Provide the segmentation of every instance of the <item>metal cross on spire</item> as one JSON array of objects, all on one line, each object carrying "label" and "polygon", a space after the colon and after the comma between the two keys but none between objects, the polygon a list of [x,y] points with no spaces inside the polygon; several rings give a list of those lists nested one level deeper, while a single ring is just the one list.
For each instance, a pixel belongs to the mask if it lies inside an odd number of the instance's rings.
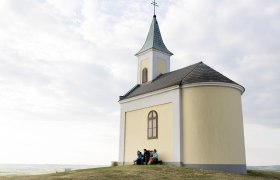
[{"label": "metal cross on spire", "polygon": [[155,7],[157,6],[158,8],[158,5],[156,1],[155,0],[150,3],[154,6],[154,17],[155,15]]}]

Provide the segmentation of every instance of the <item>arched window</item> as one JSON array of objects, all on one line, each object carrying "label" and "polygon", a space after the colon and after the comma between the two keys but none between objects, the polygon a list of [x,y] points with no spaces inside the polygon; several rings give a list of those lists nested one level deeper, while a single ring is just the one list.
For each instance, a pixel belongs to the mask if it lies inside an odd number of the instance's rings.
[{"label": "arched window", "polygon": [[144,68],[142,71],[142,83],[146,83],[148,80],[148,72],[147,68]]},{"label": "arched window", "polygon": [[158,137],[158,115],[156,111],[153,110],[149,112],[148,117],[148,131],[147,134],[148,132],[147,136],[148,134],[148,139],[157,139]]}]

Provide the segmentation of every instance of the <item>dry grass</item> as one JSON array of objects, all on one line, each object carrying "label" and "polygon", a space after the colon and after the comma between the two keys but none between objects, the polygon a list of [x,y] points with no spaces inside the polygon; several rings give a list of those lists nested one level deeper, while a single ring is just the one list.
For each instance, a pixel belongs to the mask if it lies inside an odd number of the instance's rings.
[{"label": "dry grass", "polygon": [[104,179],[166,179],[177,179],[175,180],[184,179],[235,179],[233,180],[242,179],[280,179],[280,172],[264,171],[260,171],[256,170],[252,171],[250,170],[247,175],[232,174],[230,173],[201,170],[195,170],[181,167],[167,166],[121,166],[117,167],[112,167],[100,168],[81,170],[72,171],[68,172],[51,174],[43,175],[23,176],[13,177],[0,177],[1,180],[8,180],[12,179],[19,180],[72,180],[76,179],[81,180]]}]

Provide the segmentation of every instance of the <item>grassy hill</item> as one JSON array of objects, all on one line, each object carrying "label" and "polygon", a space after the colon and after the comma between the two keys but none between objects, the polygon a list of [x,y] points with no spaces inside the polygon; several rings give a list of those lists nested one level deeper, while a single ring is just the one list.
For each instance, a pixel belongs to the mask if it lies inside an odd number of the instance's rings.
[{"label": "grassy hill", "polygon": [[64,180],[77,179],[81,180],[94,179],[177,179],[239,179],[280,179],[280,172],[267,171],[253,170],[249,171],[247,175],[232,174],[230,173],[201,170],[195,170],[181,167],[167,166],[120,166],[116,167],[110,167],[90,169],[72,171],[68,172],[59,173],[43,175],[24,176],[12,177],[0,177],[1,180],[7,180],[11,179],[20,180]]}]

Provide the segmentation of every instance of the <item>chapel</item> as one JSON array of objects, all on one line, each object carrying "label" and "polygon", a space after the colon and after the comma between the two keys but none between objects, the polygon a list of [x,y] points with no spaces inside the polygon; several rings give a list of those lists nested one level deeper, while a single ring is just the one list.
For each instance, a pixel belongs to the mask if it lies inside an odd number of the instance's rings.
[{"label": "chapel", "polygon": [[203,169],[228,171],[238,173],[246,173],[246,164],[244,138],[243,121],[241,97],[245,90],[244,87],[228,78],[202,62],[196,63],[174,71],[170,71],[170,58],[173,54],[166,46],[163,41],[160,31],[156,15],[154,14],[146,40],[143,46],[135,55],[138,59],[137,76],[137,84],[125,94],[118,99],[121,107],[120,128],[119,161],[119,165],[131,164],[136,158],[136,151],[146,149],[157,149],[159,159],[163,161],[163,164],[189,167]]}]

